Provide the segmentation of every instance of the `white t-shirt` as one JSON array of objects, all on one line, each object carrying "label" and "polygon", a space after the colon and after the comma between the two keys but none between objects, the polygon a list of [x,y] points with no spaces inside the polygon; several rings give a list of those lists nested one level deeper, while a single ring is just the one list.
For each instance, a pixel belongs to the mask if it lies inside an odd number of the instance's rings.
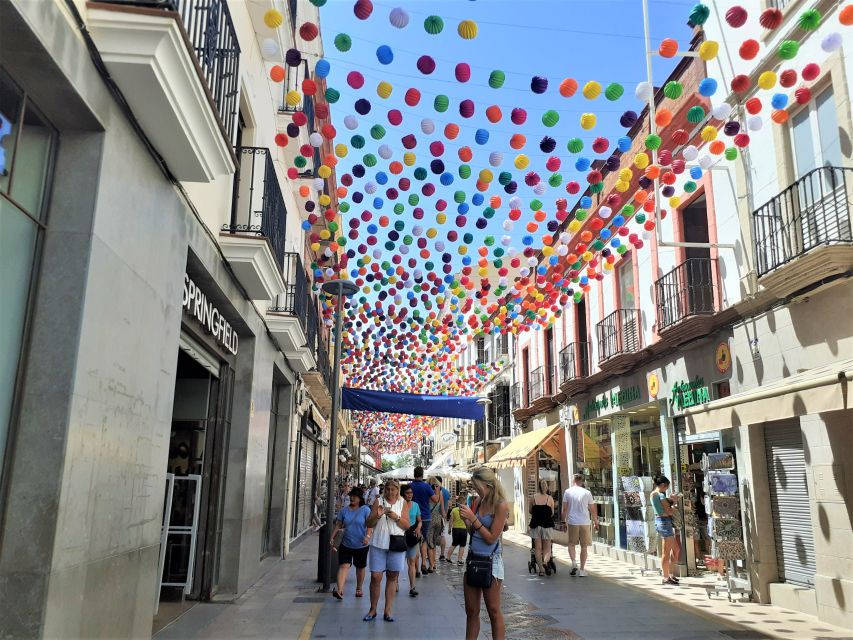
[{"label": "white t-shirt", "polygon": [[568,505],[567,523],[571,525],[587,525],[591,523],[589,505],[593,503],[593,498],[591,492],[583,487],[575,485],[564,492],[563,499],[563,503]]},{"label": "white t-shirt", "polygon": [[379,490],[378,486],[372,486],[368,491],[366,498],[366,503],[368,506],[372,506],[375,500],[379,494]]},{"label": "white t-shirt", "polygon": [[[383,514],[377,523],[374,529],[370,545],[379,549],[388,549],[390,544],[390,535],[405,535],[405,530],[399,527],[396,523]],[[399,516],[401,516],[406,501],[402,497],[398,497],[397,502],[392,505],[383,498],[380,499],[386,513],[392,511]]]}]

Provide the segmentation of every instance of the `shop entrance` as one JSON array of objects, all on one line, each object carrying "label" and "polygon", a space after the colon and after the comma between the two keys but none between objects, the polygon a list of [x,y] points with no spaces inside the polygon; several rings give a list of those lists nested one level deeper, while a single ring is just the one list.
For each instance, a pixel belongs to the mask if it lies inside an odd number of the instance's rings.
[{"label": "shop entrance", "polygon": [[702,467],[703,456],[707,454],[720,453],[722,449],[719,432],[687,436],[680,446],[681,467],[679,487],[683,494],[682,510],[684,514],[686,541],[686,559],[689,574],[718,568],[709,565],[708,559],[713,557],[712,542],[709,533],[709,514],[706,505],[706,496],[704,488],[705,474]]},{"label": "shop entrance", "polygon": [[190,607],[189,601],[208,599],[218,590],[218,560],[222,529],[221,520],[225,467],[224,462],[230,423],[233,370],[188,335],[182,334],[178,358],[168,457],[164,507],[158,570],[158,586],[159,604],[154,623],[155,632]]}]

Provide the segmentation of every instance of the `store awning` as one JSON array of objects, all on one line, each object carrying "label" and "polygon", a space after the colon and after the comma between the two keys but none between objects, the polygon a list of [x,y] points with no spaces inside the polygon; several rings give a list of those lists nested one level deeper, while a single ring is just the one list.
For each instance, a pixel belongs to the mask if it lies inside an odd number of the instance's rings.
[{"label": "store awning", "polygon": [[522,434],[510,441],[508,445],[495,454],[485,465],[496,468],[504,468],[522,465],[527,458],[534,450],[544,447],[550,439],[561,432],[562,428],[560,424],[556,424],[549,427]]},{"label": "store awning", "polygon": [[747,392],[737,394],[687,409],[684,413],[688,433],[696,433],[730,427],[761,423],[823,412],[849,409],[853,408],[850,396],[849,382],[853,379],[853,358],[799,373]]}]

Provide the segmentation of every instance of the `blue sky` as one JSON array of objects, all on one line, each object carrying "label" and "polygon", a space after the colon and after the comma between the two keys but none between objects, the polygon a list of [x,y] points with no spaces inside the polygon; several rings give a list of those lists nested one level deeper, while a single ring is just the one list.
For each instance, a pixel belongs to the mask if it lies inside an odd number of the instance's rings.
[{"label": "blue sky", "polygon": [[[557,198],[577,199],[565,192],[565,183],[576,179],[585,188],[584,173],[573,169],[578,155],[594,159],[610,156],[615,139],[626,131],[617,121],[626,108],[640,112],[643,106],[634,96],[635,85],[646,79],[641,1],[637,0],[563,1],[526,1],[376,2],[370,19],[358,21],[353,12],[353,0],[331,0],[320,10],[326,58],[332,65],[327,84],[341,92],[341,98],[331,109],[338,135],[336,141],[350,146],[348,157],[341,159],[337,169],[339,179],[368,153],[375,154],[382,143],[394,151],[391,160],[382,160],[349,188],[351,193],[363,190],[380,170],[388,174],[389,182],[355,205],[344,215],[344,233],[349,232],[348,221],[366,209],[374,214],[373,223],[382,214],[405,224],[404,236],[416,225],[438,228],[438,236],[428,244],[434,250],[436,241],[443,241],[456,273],[462,265],[456,244],[446,240],[447,229],[474,233],[472,255],[488,234],[498,240],[509,233],[514,247],[521,249],[525,223],[533,218],[527,203],[538,197],[551,220]],[[395,201],[407,205],[403,214],[395,215],[384,191],[400,179],[387,172],[388,162],[403,159],[402,137],[413,132],[418,139],[416,166],[430,167],[429,142],[440,139],[444,145],[444,169],[454,175],[454,182],[445,188],[431,171],[425,181],[437,186],[433,197],[420,196],[419,206],[427,212],[423,220],[415,221],[406,199],[409,193],[419,193],[423,183],[413,179],[411,168],[402,174],[412,179],[412,188]],[[693,32],[685,24],[694,1],[650,0],[650,25],[654,49],[665,36],[677,39],[684,49]],[[588,101],[579,90],[571,99],[560,96],[558,86],[565,77],[574,77],[582,88],[587,80],[597,80],[604,87],[615,81],[625,86],[624,96],[613,103],[603,96]],[[510,171],[518,183],[523,215],[510,233],[502,228],[510,199],[496,179],[501,170]],[[550,154],[561,158],[562,184],[537,197],[524,183],[524,174],[533,169],[545,182],[552,173],[543,165]],[[495,177],[481,206],[471,204],[479,169],[489,168]],[[503,205],[482,231],[473,224],[493,193],[501,196]],[[469,145],[474,153],[471,178],[464,180],[458,176],[458,149]],[[454,192],[464,190],[469,208],[466,228],[457,228]],[[461,19],[476,20],[480,31],[474,40],[462,40],[456,30]],[[411,18],[406,29],[395,29],[387,19],[392,8],[403,7]],[[678,59],[655,59],[654,80],[660,86]],[[443,17],[445,30],[437,35],[426,34],[422,22],[431,13]],[[432,75],[422,75],[415,66],[421,55],[430,55],[438,66]],[[436,225],[434,204],[441,197],[449,203],[445,225]],[[496,68],[506,72],[506,82],[500,90],[488,87],[489,73]],[[383,248],[390,226],[377,232],[380,263],[397,251]],[[336,50],[333,38],[342,31],[352,38],[352,48],[346,53]],[[459,61],[471,65],[471,80],[460,84],[453,75]],[[597,135],[612,140],[608,152],[596,155],[589,146]],[[345,78],[353,69],[362,72],[366,84],[359,90],[351,89]],[[546,76],[550,85],[543,95],[530,91],[532,76]],[[578,122],[583,112],[595,112],[598,122],[592,131],[583,130]],[[393,63],[384,66],[377,60],[376,49],[386,44],[394,53]],[[421,104],[409,108],[402,99],[410,86],[422,93]],[[500,106],[504,119],[495,125],[486,120],[485,109],[492,104]],[[459,103],[466,98],[475,102],[475,116],[467,120],[459,114]],[[518,127],[510,121],[510,111],[517,106],[527,111],[527,123]],[[551,129],[540,122],[543,112],[556,109],[561,121]],[[576,156],[567,151],[566,142],[575,136],[584,140],[585,150]],[[509,147],[509,137],[515,133],[525,134],[528,143],[520,152]],[[432,108],[436,94],[448,95],[451,107],[442,114]],[[385,101],[375,93],[379,81],[391,82],[393,94]],[[460,126],[458,139],[446,140],[442,130],[449,121]],[[354,102],[365,97],[372,104],[369,115],[355,114]],[[539,142],[546,134],[557,141],[553,153],[540,152]],[[512,165],[518,152],[530,157],[530,166],[520,171]],[[402,111],[403,124],[393,127],[386,117],[390,109]],[[380,123],[388,133],[381,141],[370,138],[370,127]],[[489,143],[479,146],[474,139],[476,129],[489,129]],[[351,148],[350,137],[360,133],[368,142],[362,150]],[[489,166],[489,154],[497,150],[505,155],[500,167]],[[360,125],[353,132],[345,127],[344,117],[354,113]],[[421,131],[422,119],[434,120],[435,132],[428,136]],[[349,241],[347,248],[356,248],[368,234],[362,222],[359,241]],[[545,229],[543,224],[534,235],[536,248]],[[381,209],[374,206],[375,196],[385,200]],[[440,253],[433,250],[434,263],[441,265]]]}]

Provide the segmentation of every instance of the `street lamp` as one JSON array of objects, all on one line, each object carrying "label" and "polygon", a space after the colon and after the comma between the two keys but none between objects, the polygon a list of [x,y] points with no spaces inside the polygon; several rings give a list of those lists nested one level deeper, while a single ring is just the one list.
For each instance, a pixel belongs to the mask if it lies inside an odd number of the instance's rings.
[{"label": "street lamp", "polygon": [[493,401],[487,397],[478,398],[476,402],[479,405],[483,407],[484,414],[482,419],[484,428],[483,433],[483,459],[484,465],[487,461],[488,422],[486,415],[488,407]]},{"label": "street lamp", "polygon": [[[336,319],[334,337],[334,350],[332,388],[332,411],[330,433],[330,453],[336,446],[340,393],[339,383],[340,367],[343,299],[352,295],[358,291],[358,287],[352,282],[344,279],[326,281],[322,286],[323,293],[337,297],[336,308]],[[319,553],[323,585],[322,590],[327,593],[330,589],[332,572],[330,547],[332,523],[335,516],[334,486],[337,461],[337,455],[328,455],[329,463],[327,476],[326,515],[326,524],[321,530],[319,545]]]}]

